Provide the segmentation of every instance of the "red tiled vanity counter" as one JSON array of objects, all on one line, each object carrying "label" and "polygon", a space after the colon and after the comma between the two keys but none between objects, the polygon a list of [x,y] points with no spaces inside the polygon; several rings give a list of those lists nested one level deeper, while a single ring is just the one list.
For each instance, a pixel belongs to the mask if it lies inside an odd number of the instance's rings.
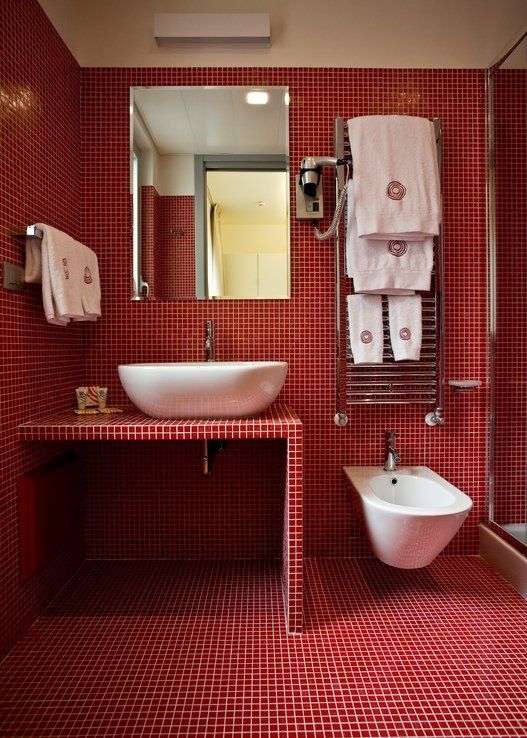
[{"label": "red tiled vanity counter", "polygon": [[24,441],[165,441],[219,439],[275,439],[282,438],[287,440],[287,461],[284,506],[283,550],[282,576],[288,632],[302,632],[302,423],[296,414],[286,406],[274,405],[258,417],[250,418],[214,420],[157,420],[146,416],[133,407],[120,414],[76,416],[71,410],[19,425],[19,438]]}]

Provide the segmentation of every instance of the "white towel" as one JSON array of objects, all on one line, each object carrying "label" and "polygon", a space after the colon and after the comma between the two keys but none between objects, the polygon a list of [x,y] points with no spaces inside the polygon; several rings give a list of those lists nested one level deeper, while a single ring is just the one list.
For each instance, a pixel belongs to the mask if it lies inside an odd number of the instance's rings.
[{"label": "white towel", "polygon": [[390,336],[395,361],[412,360],[417,362],[420,358],[422,335],[422,304],[420,295],[412,296],[388,296]]},{"label": "white towel", "polygon": [[36,225],[44,232],[41,244],[42,292],[45,317],[51,324],[66,325],[70,320],[81,321],[91,321],[100,316],[100,288],[97,258],[93,251],[64,233],[45,224],[40,223]]},{"label": "white towel", "polygon": [[347,275],[353,278],[355,292],[394,295],[411,295],[416,290],[429,290],[433,265],[433,238],[428,238],[421,242],[413,242],[397,239],[380,241],[357,237],[354,201],[354,182],[348,181],[346,244],[346,257]]},{"label": "white towel", "polygon": [[101,295],[98,262],[96,254],[89,248],[77,242],[79,258],[81,265],[82,275],[81,292],[83,309],[86,318],[90,320],[95,320],[101,316]]},{"label": "white towel", "polygon": [[355,294],[347,296],[350,339],[351,349],[355,364],[363,364],[382,363],[383,357],[383,332],[382,309],[382,297],[378,295],[359,295]]},{"label": "white towel", "polygon": [[26,283],[39,284],[42,282],[42,265],[40,240],[35,237],[26,237],[25,262],[25,273],[24,277]]},{"label": "white towel", "polygon": [[396,239],[419,241],[439,233],[440,211],[440,191],[437,152],[433,124],[427,119],[410,116],[367,116],[348,120],[348,126],[353,163],[353,175],[355,183],[355,202],[358,236],[381,240]]}]

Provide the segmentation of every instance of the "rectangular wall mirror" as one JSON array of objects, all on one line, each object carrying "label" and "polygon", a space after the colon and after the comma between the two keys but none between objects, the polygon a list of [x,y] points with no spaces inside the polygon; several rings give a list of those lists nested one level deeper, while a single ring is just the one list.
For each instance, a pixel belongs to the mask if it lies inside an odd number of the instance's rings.
[{"label": "rectangular wall mirror", "polygon": [[132,300],[221,299],[288,299],[290,293],[289,212],[288,88],[284,87],[135,87],[131,89],[130,160],[130,187],[133,231]]}]

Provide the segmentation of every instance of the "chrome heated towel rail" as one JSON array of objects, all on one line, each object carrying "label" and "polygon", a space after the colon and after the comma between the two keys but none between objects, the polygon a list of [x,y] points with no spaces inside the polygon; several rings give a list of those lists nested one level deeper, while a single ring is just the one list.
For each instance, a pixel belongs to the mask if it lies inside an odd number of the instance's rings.
[{"label": "chrome heated towel rail", "polygon": [[[423,316],[423,336],[421,358],[416,362],[395,362],[389,338],[387,299],[383,296],[384,347],[383,364],[357,365],[353,363],[349,340],[349,330],[346,331],[345,397],[347,405],[366,404],[423,404],[435,407],[440,416],[443,406],[443,367],[444,353],[443,348],[444,322],[442,306],[443,262],[443,226],[434,243],[434,267],[430,292],[422,292]],[[341,397],[341,356],[342,352],[341,323],[342,312],[346,313],[346,307],[341,297],[340,265],[343,258],[338,238],[336,238],[335,276],[336,280],[335,306],[336,310],[337,372],[337,408]],[[341,117],[335,120],[335,154],[338,158],[351,155],[346,123]],[[440,174],[442,171],[442,142],[441,119],[434,119]],[[337,195],[344,182],[338,167],[336,178]],[[351,292],[349,282],[346,278],[346,292]]]}]

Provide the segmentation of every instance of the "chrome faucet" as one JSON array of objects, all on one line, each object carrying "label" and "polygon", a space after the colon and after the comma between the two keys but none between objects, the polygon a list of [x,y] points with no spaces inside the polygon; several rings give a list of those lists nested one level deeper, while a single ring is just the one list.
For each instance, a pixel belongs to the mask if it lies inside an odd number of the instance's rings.
[{"label": "chrome faucet", "polygon": [[394,430],[386,430],[386,459],[384,467],[384,471],[392,472],[396,470],[396,464],[401,460],[398,452],[395,447],[396,434]]},{"label": "chrome faucet", "polygon": [[204,324],[205,328],[205,340],[204,345],[205,359],[208,363],[216,360],[215,335],[215,329],[213,320],[206,320]]}]

